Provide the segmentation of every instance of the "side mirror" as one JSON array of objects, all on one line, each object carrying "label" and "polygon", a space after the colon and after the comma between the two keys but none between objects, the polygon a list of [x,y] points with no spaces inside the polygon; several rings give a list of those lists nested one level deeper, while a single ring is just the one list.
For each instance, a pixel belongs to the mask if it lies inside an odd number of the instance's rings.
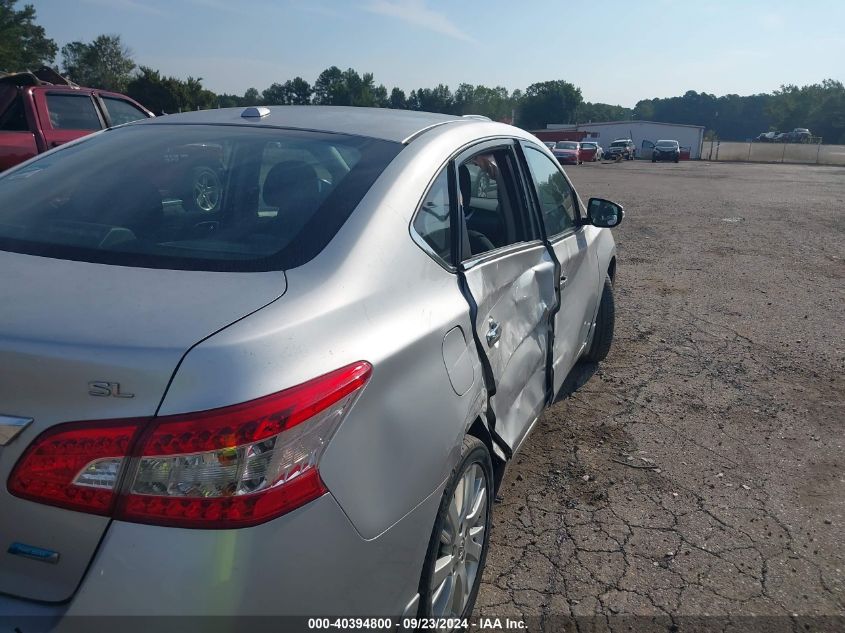
[{"label": "side mirror", "polygon": [[618,226],[621,222],[624,216],[624,210],[622,206],[611,201],[599,198],[590,198],[588,202],[587,209],[588,222],[594,226],[601,228],[612,228]]}]

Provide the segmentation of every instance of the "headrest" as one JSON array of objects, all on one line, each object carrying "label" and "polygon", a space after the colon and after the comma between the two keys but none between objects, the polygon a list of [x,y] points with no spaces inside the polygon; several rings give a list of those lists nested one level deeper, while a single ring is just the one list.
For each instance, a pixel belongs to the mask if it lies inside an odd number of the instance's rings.
[{"label": "headrest", "polygon": [[300,200],[304,198],[316,198],[319,194],[319,177],[314,168],[306,162],[292,160],[279,162],[267,172],[262,191],[264,201],[269,205],[275,207],[281,207],[291,200]]}]

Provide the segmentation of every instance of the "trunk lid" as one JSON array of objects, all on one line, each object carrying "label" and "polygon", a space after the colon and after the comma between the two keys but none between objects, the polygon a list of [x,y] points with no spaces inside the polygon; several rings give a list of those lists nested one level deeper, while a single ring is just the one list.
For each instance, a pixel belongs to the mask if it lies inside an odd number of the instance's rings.
[{"label": "trunk lid", "polygon": [[[0,592],[39,601],[64,601],[73,595],[109,523],[108,518],[35,503],[12,496],[6,488],[10,471],[31,441],[44,430],[62,422],[153,416],[183,355],[192,345],[282,296],[286,288],[284,272],[232,273],[143,269],[53,259],[0,251],[0,297],[0,415],[33,418],[32,423],[0,449]],[[89,381],[119,383],[122,397],[95,397],[89,394]]]}]

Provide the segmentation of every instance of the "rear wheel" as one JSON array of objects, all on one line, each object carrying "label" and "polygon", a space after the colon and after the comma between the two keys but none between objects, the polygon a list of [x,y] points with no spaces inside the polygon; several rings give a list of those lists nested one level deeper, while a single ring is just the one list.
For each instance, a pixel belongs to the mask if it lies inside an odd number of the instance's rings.
[{"label": "rear wheel", "polygon": [[489,544],[489,528],[493,497],[493,478],[491,457],[486,445],[475,437],[465,436],[463,443],[461,460],[455,468],[445,489],[429,544],[420,584],[420,617],[466,618],[470,616],[479,590],[481,577]]},{"label": "rear wheel", "polygon": [[615,303],[612,283],[608,275],[605,280],[597,316],[593,340],[584,356],[585,360],[592,362],[600,362],[606,358],[610,350],[613,340],[615,321]]}]

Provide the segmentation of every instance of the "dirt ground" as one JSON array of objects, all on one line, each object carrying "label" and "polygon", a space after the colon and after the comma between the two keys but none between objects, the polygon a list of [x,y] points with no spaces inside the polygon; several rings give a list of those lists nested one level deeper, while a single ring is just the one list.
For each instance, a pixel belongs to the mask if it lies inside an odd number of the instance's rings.
[{"label": "dirt ground", "polygon": [[582,197],[610,197],[627,209],[623,225],[614,231],[618,246],[616,338],[609,358],[598,366],[579,366],[570,378],[573,390],[545,414],[506,476],[494,515],[491,546],[475,616],[523,617],[531,629],[641,631],[845,631],[845,378],[845,169],[806,166],[702,163],[661,164],[641,163],[591,164],[567,169]]}]

